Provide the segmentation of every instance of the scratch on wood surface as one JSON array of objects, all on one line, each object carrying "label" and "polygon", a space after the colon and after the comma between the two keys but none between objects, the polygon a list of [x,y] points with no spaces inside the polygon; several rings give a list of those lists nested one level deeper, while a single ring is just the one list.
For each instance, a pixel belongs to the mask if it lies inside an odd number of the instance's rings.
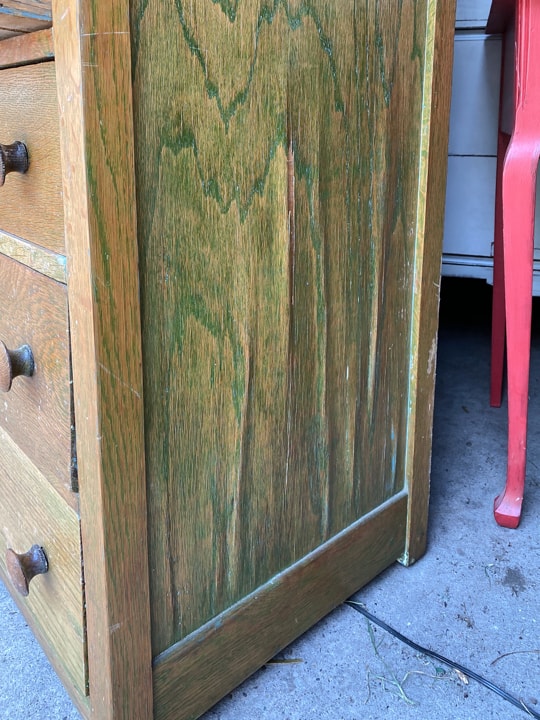
[{"label": "scratch on wood surface", "polygon": [[108,32],[101,32],[85,33],[81,33],[81,37],[93,37],[97,36],[120,35],[129,35],[129,31],[112,31]]},{"label": "scratch on wood surface", "polygon": [[114,373],[101,362],[97,364],[104,372],[108,374],[120,383],[123,387],[127,387],[136,397],[140,399],[141,397],[140,393],[136,390],[128,383],[127,383]]},{"label": "scratch on wood surface", "polygon": [[437,350],[437,344],[436,337],[434,337],[431,346],[428,357],[428,365],[427,369],[428,375],[431,375],[434,369],[435,365],[436,356]]}]

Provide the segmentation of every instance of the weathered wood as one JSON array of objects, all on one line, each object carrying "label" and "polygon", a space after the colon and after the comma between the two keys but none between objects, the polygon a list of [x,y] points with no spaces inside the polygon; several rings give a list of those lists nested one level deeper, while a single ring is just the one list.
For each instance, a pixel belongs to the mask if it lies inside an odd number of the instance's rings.
[{"label": "weathered wood", "polygon": [[[242,3],[171,0],[54,0],[53,9],[71,336],[87,628],[90,707],[71,689],[82,712],[104,720],[193,717],[397,557],[417,559],[425,541],[437,289],[430,290],[440,263],[440,247],[423,241],[441,236],[446,130],[428,125],[446,114],[451,68],[447,55],[433,70],[434,52],[446,52],[453,34],[447,0],[402,0],[398,3],[315,0],[246,0]],[[152,654],[155,658],[155,703],[152,711]],[[222,665],[224,644],[235,661]],[[441,104],[430,117],[427,106]]]},{"label": "weathered wood", "polygon": [[[310,627],[393,561],[403,546],[406,527],[407,499],[404,491],[339,534],[226,612],[156,659],[154,672],[155,682],[154,720],[193,720],[243,681],[256,667],[260,667],[288,643]],[[279,618],[279,622],[273,623],[270,618]]]},{"label": "weathered wood", "polygon": [[41,31],[51,26],[51,0],[5,0],[1,3],[0,10],[0,40],[2,40],[37,31]]},{"label": "weathered wood", "polygon": [[148,581],[141,358],[131,100],[129,9],[126,1],[101,3],[99,12],[94,12],[94,3],[86,0],[53,0],[63,178],[73,374],[86,597],[89,679],[93,716],[102,720],[146,720],[153,715]]},{"label": "weathered wood", "polygon": [[0,116],[0,142],[7,144],[19,140],[25,143],[28,149],[30,164],[28,171],[24,175],[11,173],[0,190],[0,229],[59,253],[64,253],[64,224],[59,142],[58,136],[59,125],[54,62],[46,62],[25,67],[7,69],[0,72],[0,95],[2,99],[2,112]]},{"label": "weathered wood", "polygon": [[10,67],[47,60],[52,60],[54,56],[52,29],[47,29],[18,36],[8,39],[4,39],[0,44],[0,68]]},{"label": "weathered wood", "polygon": [[67,280],[66,275],[66,259],[64,255],[60,255],[22,239],[1,231],[0,229],[0,253],[9,256],[18,262],[31,268],[59,282],[66,284]]},{"label": "weathered wood", "polygon": [[[370,3],[330,2],[170,3],[132,2],[135,125],[145,382],[153,653],[160,653],[411,483],[408,449],[414,425],[408,379],[417,372],[411,337],[418,264],[424,249],[416,244],[424,199],[419,184],[423,106],[430,77],[424,61],[437,2]],[[434,376],[425,374],[417,382],[429,392]],[[427,496],[428,475],[418,480]]]},{"label": "weathered wood", "polygon": [[48,572],[33,579],[28,597],[19,602],[25,615],[38,625],[45,640],[45,649],[59,660],[78,694],[84,696],[86,691],[85,636],[79,522],[77,513],[64,502],[37,468],[20,449],[4,429],[0,427],[0,566],[9,586],[5,563],[6,549],[11,548],[17,552],[26,552],[34,542],[44,548],[49,564]]},{"label": "weathered wood", "polygon": [[9,16],[0,14],[0,40],[13,39],[24,34],[30,34],[31,32],[50,28],[51,24],[49,21],[41,21],[30,18]]},{"label": "weathered wood", "polygon": [[428,4],[426,46],[425,55],[423,112],[420,126],[422,135],[420,150],[418,188],[418,213],[415,232],[416,244],[411,331],[409,386],[408,390],[410,409],[406,473],[409,498],[407,541],[402,560],[407,565],[422,556],[426,549],[431,461],[431,448],[437,343],[440,270],[444,221],[446,174],[451,91],[451,77],[448,68],[452,67],[455,0],[441,0]]},{"label": "weathered wood", "polygon": [[[38,31],[42,31],[51,26],[51,0],[4,0],[0,6],[0,40],[14,39],[22,34],[29,34]],[[2,52],[0,49],[0,56]]]},{"label": "weathered wood", "polygon": [[72,491],[71,394],[69,367],[70,354],[66,287],[0,254],[0,275],[2,279],[0,325],[0,338],[11,351],[27,343],[31,347],[35,363],[35,371],[31,378],[15,378],[10,390],[1,395],[2,409],[0,424],[11,436],[23,452],[27,454],[66,502],[74,508],[78,508],[78,498]]},{"label": "weathered wood", "polygon": [[3,0],[1,4],[0,14],[4,14],[25,16],[37,18],[51,21],[51,0]]}]

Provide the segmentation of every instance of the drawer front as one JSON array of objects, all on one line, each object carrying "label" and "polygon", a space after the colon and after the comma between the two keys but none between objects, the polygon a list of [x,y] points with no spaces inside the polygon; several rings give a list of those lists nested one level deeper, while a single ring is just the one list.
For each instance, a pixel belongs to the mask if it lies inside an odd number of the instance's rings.
[{"label": "drawer front", "polygon": [[[0,576],[11,591],[21,610],[61,676],[68,678],[81,696],[86,693],[87,682],[83,601],[82,571],[79,520],[77,514],[60,496],[4,430],[0,427]],[[42,547],[48,562],[48,571],[31,579],[28,587],[29,593],[25,598],[16,590],[8,571],[6,555],[9,549],[18,554],[26,553],[34,544]]]},{"label": "drawer front", "polygon": [[450,116],[449,155],[497,155],[497,132],[500,86],[501,50],[501,37],[462,34],[455,37],[451,110]]},{"label": "drawer front", "polygon": [[27,173],[10,172],[0,190],[0,230],[7,232],[59,253],[64,253],[64,222],[59,137],[59,123],[54,62],[45,62],[39,64],[7,69],[0,71],[0,95],[2,102],[0,113],[0,144],[8,145],[19,140],[26,145],[29,156],[29,167]]},{"label": "drawer front", "polygon": [[496,178],[496,157],[459,157],[449,156],[448,161],[448,169],[444,229],[443,252],[447,254],[482,257],[491,257],[494,234],[495,184]]},{"label": "drawer front", "polygon": [[[0,291],[0,340],[11,353],[25,345],[30,346],[34,360],[34,372],[29,378],[23,375],[14,377],[10,390],[0,392],[0,425],[69,504],[76,509],[78,497],[73,493],[72,428],[72,412],[69,364],[69,337],[66,286],[59,283],[5,256],[0,254],[0,276],[2,280]],[[5,351],[0,343],[1,356],[5,358]]]},{"label": "drawer front", "polygon": [[492,0],[457,0],[456,17],[456,28],[484,28],[486,24]]}]

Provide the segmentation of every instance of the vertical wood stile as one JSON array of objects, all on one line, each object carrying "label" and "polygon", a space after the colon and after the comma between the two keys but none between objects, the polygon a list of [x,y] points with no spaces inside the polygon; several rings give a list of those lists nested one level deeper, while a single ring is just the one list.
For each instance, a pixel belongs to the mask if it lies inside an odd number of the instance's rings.
[{"label": "vertical wood stile", "polygon": [[53,20],[60,115],[71,336],[87,620],[89,675],[92,715],[100,720],[148,720],[152,715],[152,700],[141,359],[132,121],[129,7],[127,0],[109,0],[105,3],[88,0],[53,0]]},{"label": "vertical wood stile", "polygon": [[411,413],[407,452],[407,471],[409,498],[407,541],[402,561],[406,564],[412,563],[424,553],[426,545],[429,497],[429,483],[436,361],[440,278],[440,262],[442,250],[442,231],[444,218],[445,194],[440,190],[446,186],[446,179],[453,48],[453,31],[455,16],[455,0],[430,0],[427,7],[430,42],[426,43],[423,114],[421,127],[422,137],[422,156],[419,171],[417,234],[410,357],[417,359],[410,363],[409,393]]}]

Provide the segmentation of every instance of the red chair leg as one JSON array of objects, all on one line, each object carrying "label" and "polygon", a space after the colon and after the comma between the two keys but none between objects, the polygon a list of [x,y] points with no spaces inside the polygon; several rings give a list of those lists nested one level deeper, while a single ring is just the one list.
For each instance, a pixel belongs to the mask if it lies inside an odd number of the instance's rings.
[{"label": "red chair leg", "polygon": [[537,147],[526,138],[515,133],[510,143],[504,164],[502,187],[503,211],[504,278],[505,282],[508,389],[508,458],[506,487],[503,493],[496,498],[494,512],[496,521],[505,527],[514,528],[519,524],[524,490],[526,450],[532,296],[532,278],[536,173],[538,161]]},{"label": "red chair leg", "polygon": [[504,274],[503,229],[502,206],[502,179],[504,160],[509,142],[510,136],[500,130],[498,136],[497,169],[495,207],[495,221],[493,273],[492,325],[491,348],[491,366],[490,403],[491,407],[500,407],[502,400],[505,342],[505,307]]}]

